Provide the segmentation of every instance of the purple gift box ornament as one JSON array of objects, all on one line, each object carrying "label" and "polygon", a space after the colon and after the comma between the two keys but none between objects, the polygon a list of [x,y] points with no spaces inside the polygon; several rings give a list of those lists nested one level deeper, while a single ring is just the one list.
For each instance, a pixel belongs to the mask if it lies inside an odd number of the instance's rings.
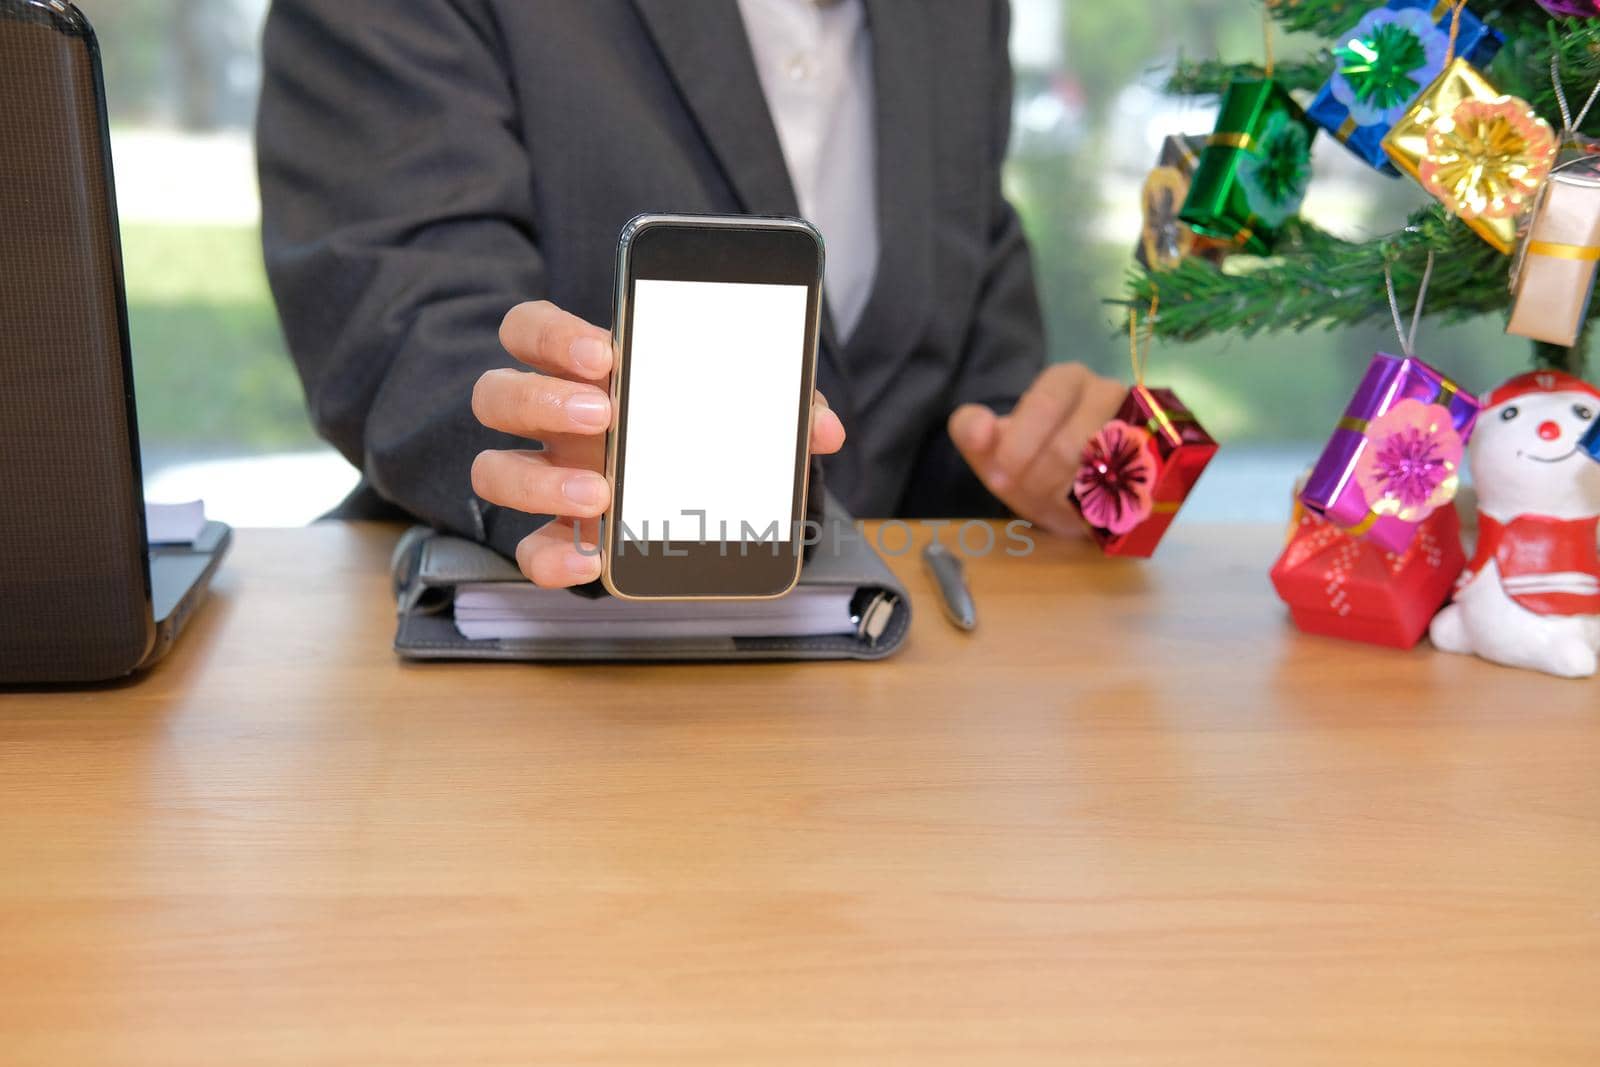
[{"label": "purple gift box ornament", "polygon": [[1377,353],[1300,497],[1307,508],[1349,532],[1398,555],[1408,548],[1420,523],[1440,508],[1452,503],[1459,488],[1464,451],[1481,408],[1477,399],[1420,359]]},{"label": "purple gift box ornament", "polygon": [[1591,18],[1600,16],[1600,0],[1538,0],[1540,5],[1553,15],[1560,16],[1583,17]]}]

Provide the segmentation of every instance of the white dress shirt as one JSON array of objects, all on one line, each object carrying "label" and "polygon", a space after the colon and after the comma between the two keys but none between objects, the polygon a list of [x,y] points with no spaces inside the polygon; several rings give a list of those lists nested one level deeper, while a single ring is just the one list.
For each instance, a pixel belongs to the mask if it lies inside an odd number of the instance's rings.
[{"label": "white dress shirt", "polygon": [[821,231],[827,248],[826,292],[839,338],[847,339],[861,319],[875,280],[879,254],[876,178],[875,100],[871,44],[862,0],[738,0],[768,107],[773,118],[802,215]]}]

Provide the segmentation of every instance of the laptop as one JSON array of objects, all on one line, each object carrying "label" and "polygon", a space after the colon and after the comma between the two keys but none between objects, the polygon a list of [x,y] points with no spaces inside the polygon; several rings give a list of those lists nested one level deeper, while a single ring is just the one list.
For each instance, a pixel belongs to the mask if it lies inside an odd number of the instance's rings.
[{"label": "laptop", "polygon": [[85,685],[129,676],[152,664],[168,650],[198,603],[228,546],[230,530],[210,522],[193,544],[150,548],[146,528],[126,302],[100,53],[85,15],[65,0],[0,0],[0,685]]}]

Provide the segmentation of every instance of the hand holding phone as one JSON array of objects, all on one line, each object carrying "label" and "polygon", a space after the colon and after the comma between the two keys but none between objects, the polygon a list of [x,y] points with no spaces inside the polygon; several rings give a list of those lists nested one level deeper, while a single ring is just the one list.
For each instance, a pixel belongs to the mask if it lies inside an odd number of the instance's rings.
[{"label": "hand holding phone", "polygon": [[[523,541],[516,554],[519,567],[532,582],[548,588],[569,587],[597,580],[601,571],[598,520],[611,504],[609,486],[604,476],[606,436],[615,416],[609,390],[614,355],[611,334],[542,300],[513,307],[501,326],[500,341],[509,354],[531,370],[493,369],[479,379],[471,401],[476,418],[489,428],[544,443],[544,450],[487,451],[478,456],[471,471],[474,491],[485,501],[524,512],[556,516],[555,521]],[[844,444],[844,428],[818,393],[812,415],[811,452],[818,455],[835,453]],[[716,403],[689,406],[676,417],[716,424],[724,413]],[[700,457],[686,454],[676,458],[687,465]]]},{"label": "hand holding phone", "polygon": [[[636,599],[721,599],[781,597],[798,581],[802,562],[822,296],[824,254],[821,237],[809,223],[793,218],[652,215],[635,218],[622,233],[618,253],[612,397],[616,412],[607,447],[607,474],[614,493],[602,535],[602,579],[613,596]],[[690,412],[696,403],[709,404],[720,412],[716,420],[695,419]]]}]

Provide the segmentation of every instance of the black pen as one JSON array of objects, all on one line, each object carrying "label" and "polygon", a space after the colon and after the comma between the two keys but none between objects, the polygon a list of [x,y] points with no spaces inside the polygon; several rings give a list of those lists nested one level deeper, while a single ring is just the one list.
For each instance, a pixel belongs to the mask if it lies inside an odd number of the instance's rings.
[{"label": "black pen", "polygon": [[962,561],[935,539],[923,552],[923,560],[938,587],[944,612],[953,625],[965,631],[974,631],[977,622],[974,601],[966,581]]}]

